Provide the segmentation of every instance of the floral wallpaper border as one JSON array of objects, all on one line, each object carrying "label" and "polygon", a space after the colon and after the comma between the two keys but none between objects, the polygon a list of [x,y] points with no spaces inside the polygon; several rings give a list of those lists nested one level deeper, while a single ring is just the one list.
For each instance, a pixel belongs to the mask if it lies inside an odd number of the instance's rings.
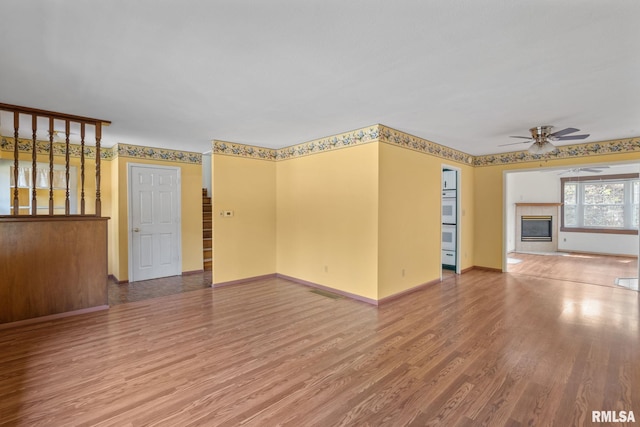
[{"label": "floral wallpaper border", "polygon": [[334,135],[279,149],[272,149],[255,146],[229,142],[214,140],[212,146],[212,153],[217,154],[275,161],[286,160],[352,146],[373,142],[377,140],[379,135],[378,126],[376,125],[336,135]]},{"label": "floral wallpaper border", "polygon": [[277,155],[275,149],[272,149],[224,141],[214,140],[212,144],[212,151],[214,154],[218,154],[241,157],[274,161]]},{"label": "floral wallpaper border", "polygon": [[379,124],[351,131],[314,140],[280,149],[277,150],[277,160],[286,160],[315,154],[332,150],[344,148],[373,142],[378,140],[379,136]]},{"label": "floral wallpaper border", "polygon": [[445,159],[460,163],[469,164],[473,163],[473,156],[465,153],[430,141],[383,125],[379,125],[380,129],[380,142],[386,143],[399,146],[408,149],[439,157]]},{"label": "floral wallpaper border", "polygon": [[[111,160],[117,157],[126,157],[177,162],[196,164],[202,164],[202,154],[198,153],[182,151],[139,146],[124,144],[118,144],[112,147],[101,147],[100,156],[101,160]],[[10,152],[14,152],[14,138],[6,137],[0,137],[0,150]],[[21,152],[31,153],[32,149],[32,139],[18,139],[18,150]],[[37,154],[49,155],[49,141],[37,141],[36,146]],[[53,152],[55,156],[65,156],[66,152],[65,143],[54,142],[53,147]],[[70,156],[79,158],[81,155],[81,146],[77,144],[69,144]],[[95,159],[96,155],[96,150],[95,146],[85,146],[84,151],[86,158]]]},{"label": "floral wallpaper border", "polygon": [[616,154],[632,152],[640,152],[640,137],[633,138],[596,142],[562,146],[558,146],[556,151],[546,154],[541,155],[537,154],[532,154],[526,151],[520,151],[490,155],[478,156],[474,158],[473,165],[478,167],[522,163],[546,160],[562,159],[576,157],[586,157],[596,155]]},{"label": "floral wallpaper border", "polygon": [[[477,156],[473,156],[406,133],[383,125],[374,125],[338,135],[331,136],[280,149],[273,149],[214,140],[212,153],[274,161],[285,160],[376,141],[395,145],[445,159],[478,167],[513,164],[575,157],[640,152],[640,137],[561,146],[554,152],[542,155],[536,155],[523,151]],[[102,147],[100,157],[104,160],[111,160],[119,156],[126,157],[197,164],[202,164],[202,154],[198,153],[123,144],[118,144],[113,147]],[[0,141],[0,150],[14,152],[14,138],[1,136]],[[20,138],[17,143],[20,152],[31,152],[32,140]],[[55,142],[52,147],[55,156],[65,156],[65,143]],[[41,154],[49,154],[49,141],[37,141],[37,152]],[[85,146],[85,158],[95,159],[96,150],[94,146]],[[70,144],[70,156],[79,158],[81,146],[77,144]]]},{"label": "floral wallpaper border", "polygon": [[[0,137],[0,149],[4,151],[14,152],[14,138],[4,137]],[[18,150],[21,152],[31,153],[32,149],[32,140],[26,139],[18,139]],[[36,150],[38,154],[49,154],[49,141],[36,141]],[[53,154],[56,156],[65,156],[66,152],[65,143],[54,142],[53,147]],[[112,148],[101,147],[100,158],[104,160],[111,160],[113,157],[113,152]],[[70,156],[79,158],[81,155],[81,145],[75,144],[70,144]],[[95,159],[96,155],[96,150],[95,146],[85,146],[84,151],[86,158]]]},{"label": "floral wallpaper border", "polygon": [[362,144],[378,141],[394,145],[461,163],[469,164],[473,163],[473,156],[394,129],[380,124],[376,124],[344,133],[330,136],[279,149],[272,149],[236,143],[214,140],[212,146],[212,153],[217,154],[274,161],[286,160],[320,153],[332,150],[350,147]]},{"label": "floral wallpaper border", "polygon": [[202,154],[193,152],[182,151],[141,146],[126,144],[118,144],[113,147],[113,157],[126,157],[142,159],[168,161],[195,164],[202,164]]}]

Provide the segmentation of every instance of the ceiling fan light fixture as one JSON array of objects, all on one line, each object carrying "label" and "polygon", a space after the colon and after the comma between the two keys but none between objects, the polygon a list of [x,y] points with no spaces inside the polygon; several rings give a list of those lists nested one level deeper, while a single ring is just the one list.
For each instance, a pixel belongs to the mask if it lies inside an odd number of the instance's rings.
[{"label": "ceiling fan light fixture", "polygon": [[529,147],[528,152],[532,154],[545,154],[550,153],[556,151],[556,147],[551,143],[547,141],[548,142],[535,142]]}]

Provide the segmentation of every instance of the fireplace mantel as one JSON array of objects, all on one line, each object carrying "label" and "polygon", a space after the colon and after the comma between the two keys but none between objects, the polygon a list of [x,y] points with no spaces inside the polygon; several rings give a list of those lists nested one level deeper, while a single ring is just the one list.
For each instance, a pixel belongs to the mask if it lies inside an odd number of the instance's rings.
[{"label": "fireplace mantel", "polygon": [[539,207],[548,206],[560,206],[563,204],[561,203],[515,203],[516,206],[541,206]]}]

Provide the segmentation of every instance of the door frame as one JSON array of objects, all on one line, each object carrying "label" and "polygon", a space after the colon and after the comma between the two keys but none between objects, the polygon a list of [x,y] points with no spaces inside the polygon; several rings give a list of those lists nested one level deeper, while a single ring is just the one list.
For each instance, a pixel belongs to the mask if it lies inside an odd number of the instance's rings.
[{"label": "door frame", "polygon": [[[455,274],[461,274],[461,267],[460,263],[461,257],[462,227],[461,220],[462,214],[461,210],[462,202],[461,204],[462,196],[462,169],[459,167],[444,163],[442,163],[440,167],[440,186],[438,191],[441,195],[443,186],[443,173],[444,169],[454,170],[456,173],[456,237],[456,263]],[[439,214],[439,223],[442,232],[442,224],[441,217]],[[440,214],[442,211],[442,199],[440,196]],[[440,240],[440,255],[442,252],[442,243]],[[440,278],[442,281],[442,265],[440,271]]]},{"label": "door frame", "polygon": [[177,207],[179,220],[176,235],[176,252],[178,255],[178,274],[182,274],[182,244],[181,233],[182,229],[181,216],[182,212],[181,203],[181,168],[176,166],[167,166],[163,165],[147,164],[128,162],[127,165],[127,235],[128,243],[127,247],[128,257],[128,275],[129,281],[133,281],[133,237],[132,239],[133,231],[132,220],[133,216],[132,201],[132,169],[135,167],[154,169],[175,170],[177,174]]}]

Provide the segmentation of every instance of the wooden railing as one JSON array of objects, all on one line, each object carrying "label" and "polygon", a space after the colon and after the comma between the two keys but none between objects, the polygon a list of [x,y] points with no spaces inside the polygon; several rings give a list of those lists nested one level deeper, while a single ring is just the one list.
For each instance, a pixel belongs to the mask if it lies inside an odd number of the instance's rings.
[{"label": "wooden railing", "polygon": [[93,127],[95,139],[95,216],[101,216],[101,198],[100,187],[101,165],[101,151],[102,125],[110,125],[110,121],[66,114],[0,103],[0,110],[11,112],[13,116],[14,139],[13,196],[13,206],[11,214],[15,216],[20,215],[19,190],[19,137],[21,116],[31,116],[32,145],[31,192],[31,205],[30,214],[34,216],[38,215],[37,184],[37,166],[38,118],[49,119],[47,128],[49,145],[49,188],[48,215],[54,215],[54,139],[58,132],[54,126],[56,121],[64,121],[65,159],[65,179],[66,185],[65,194],[64,215],[70,215],[70,146],[71,124],[79,125],[81,146],[80,153],[80,215],[86,215],[85,202],[85,138],[87,131],[87,126]]},{"label": "wooden railing", "polygon": [[[13,162],[5,158],[2,162],[2,215],[0,215],[0,271],[2,275],[0,282],[0,324],[24,321],[45,316],[58,316],[108,308],[107,277],[108,271],[107,224],[108,218],[101,216],[100,176],[100,146],[103,126],[108,121],[4,104],[0,104],[0,111],[4,125],[13,121]],[[95,132],[95,211],[89,214],[85,209],[85,165],[85,147],[85,138]],[[77,142],[71,147],[70,138],[72,131],[80,136],[80,169],[78,178],[76,154],[72,174],[71,153],[77,151]],[[48,140],[38,138],[38,124],[48,133]],[[32,137],[21,137],[21,123]],[[57,134],[64,135],[64,144],[54,141]],[[70,192],[70,181],[74,182],[73,204]],[[56,160],[54,169],[54,154],[59,158],[64,154],[64,162]],[[79,209],[74,206],[79,194],[81,199]],[[64,191],[64,206],[61,205]]]}]

